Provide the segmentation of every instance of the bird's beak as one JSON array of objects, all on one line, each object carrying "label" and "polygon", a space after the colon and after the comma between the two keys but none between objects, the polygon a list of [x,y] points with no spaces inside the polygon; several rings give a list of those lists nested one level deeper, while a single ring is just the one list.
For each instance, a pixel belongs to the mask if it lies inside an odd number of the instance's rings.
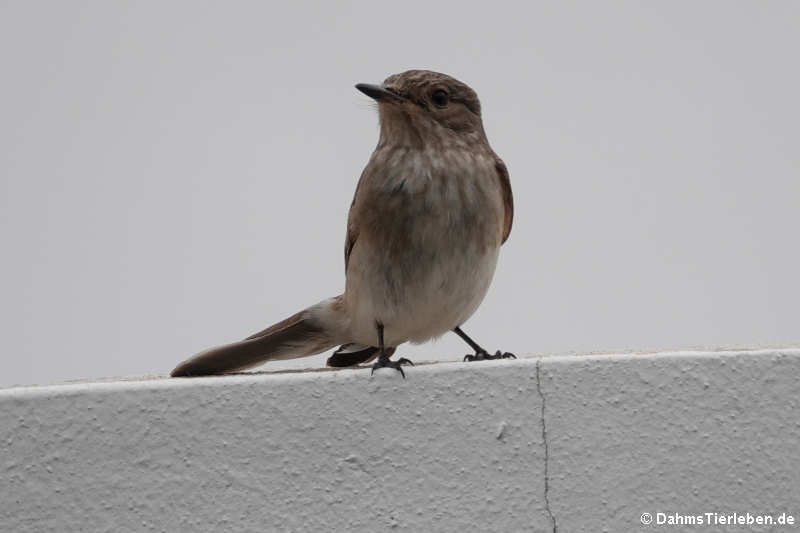
[{"label": "bird's beak", "polygon": [[377,101],[385,101],[389,102],[393,101],[398,102],[404,100],[401,96],[389,90],[382,85],[378,85],[363,83],[359,83],[354,86],[361,92]]}]

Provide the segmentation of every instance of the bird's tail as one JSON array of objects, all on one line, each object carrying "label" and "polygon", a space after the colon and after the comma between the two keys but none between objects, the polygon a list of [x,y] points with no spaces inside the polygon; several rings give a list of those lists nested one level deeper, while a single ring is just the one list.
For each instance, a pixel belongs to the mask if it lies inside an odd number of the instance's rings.
[{"label": "bird's tail", "polygon": [[323,301],[263,330],[241,341],[205,350],[182,362],[170,373],[173,377],[223,374],[243,370],[260,364],[269,360],[277,360],[299,358],[320,353],[346,341],[344,312],[341,295]]}]

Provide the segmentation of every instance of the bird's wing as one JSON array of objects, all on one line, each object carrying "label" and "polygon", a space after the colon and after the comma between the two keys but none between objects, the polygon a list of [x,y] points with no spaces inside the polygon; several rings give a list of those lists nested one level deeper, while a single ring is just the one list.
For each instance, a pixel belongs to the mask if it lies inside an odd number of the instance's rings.
[{"label": "bird's wing", "polygon": [[348,221],[347,233],[346,237],[344,254],[345,258],[345,273],[347,273],[347,269],[351,252],[356,242],[358,236],[358,232],[354,226]]},{"label": "bird's wing", "polygon": [[345,242],[344,254],[345,264],[345,275],[347,275],[347,270],[350,256],[359,234],[357,222],[354,215],[354,209],[358,196],[359,190],[366,174],[366,168],[360,178],[356,187],[348,215],[347,226],[347,232]]},{"label": "bird's wing", "polygon": [[504,207],[504,219],[502,243],[506,241],[511,231],[513,220],[513,197],[510,182],[509,174],[506,166],[500,158],[495,155],[495,164],[498,179],[502,192]]}]

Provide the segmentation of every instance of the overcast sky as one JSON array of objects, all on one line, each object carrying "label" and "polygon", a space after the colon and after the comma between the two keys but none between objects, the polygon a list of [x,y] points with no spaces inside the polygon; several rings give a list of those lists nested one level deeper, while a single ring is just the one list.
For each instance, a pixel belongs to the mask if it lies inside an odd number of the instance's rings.
[{"label": "overcast sky", "polygon": [[[800,340],[798,228],[800,224],[800,71],[800,2],[393,2],[14,2],[0,3],[0,237],[2,244],[0,287],[0,385],[164,372],[195,351],[243,337],[344,288],[343,245],[347,212],[358,177],[377,141],[377,113],[353,86],[414,67],[442,71],[465,81],[479,93],[489,140],[510,169],[516,207],[513,231],[503,250],[490,294],[464,329],[489,349],[529,353],[793,342]],[[397,350],[413,360],[459,359],[469,350],[452,334],[434,343]],[[288,363],[295,366],[322,366],[327,354]]]}]

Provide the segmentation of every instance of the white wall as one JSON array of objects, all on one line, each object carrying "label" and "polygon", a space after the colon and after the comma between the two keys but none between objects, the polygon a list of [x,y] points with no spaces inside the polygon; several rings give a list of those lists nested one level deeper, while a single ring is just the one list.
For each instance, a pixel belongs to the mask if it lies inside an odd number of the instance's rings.
[{"label": "white wall", "polygon": [[[756,351],[573,356],[466,364],[441,363],[408,368],[406,381],[393,371],[346,370],[186,379],[150,379],[7,389],[0,391],[0,529],[7,531],[553,531],[551,515],[561,532],[638,531],[641,513],[789,513],[799,518],[800,470],[798,407],[800,392],[800,348]],[[726,531],[722,526],[702,531]]]}]

